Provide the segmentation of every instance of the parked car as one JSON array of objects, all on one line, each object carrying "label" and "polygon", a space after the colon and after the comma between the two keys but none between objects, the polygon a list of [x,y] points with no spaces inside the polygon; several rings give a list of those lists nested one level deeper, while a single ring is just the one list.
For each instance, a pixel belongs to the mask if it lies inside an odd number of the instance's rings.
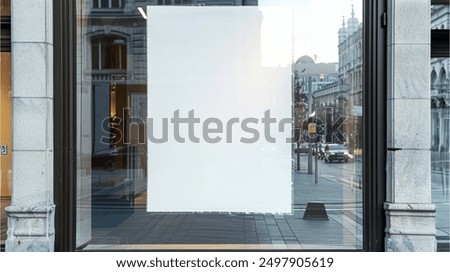
[{"label": "parked car", "polygon": [[347,163],[349,159],[349,153],[346,147],[342,144],[326,144],[324,150],[324,160],[326,163],[336,161],[342,161]]}]

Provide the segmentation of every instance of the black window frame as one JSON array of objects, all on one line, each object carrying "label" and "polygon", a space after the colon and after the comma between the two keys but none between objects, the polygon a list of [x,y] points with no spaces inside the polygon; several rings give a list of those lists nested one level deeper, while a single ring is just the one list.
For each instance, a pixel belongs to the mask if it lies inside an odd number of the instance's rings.
[{"label": "black window frame", "polygon": [[[363,174],[364,178],[363,223],[363,251],[384,251],[385,223],[384,204],[386,197],[386,175],[385,171],[386,159],[386,96],[387,84],[386,77],[387,57],[386,53],[387,43],[386,14],[387,0],[363,0],[363,12],[364,32],[363,36],[364,72],[363,84],[365,91],[363,96],[364,108],[363,125],[364,135],[364,155]],[[76,229],[76,102],[76,1],[70,0],[53,0],[54,55],[54,201],[56,205],[55,224],[55,251],[75,251]]]},{"label": "black window frame", "polygon": [[364,0],[364,18],[363,22],[364,26],[363,41],[363,85],[365,90],[363,93],[363,121],[364,139],[363,156],[364,160],[363,167],[364,184],[363,199],[363,233],[364,249],[367,251],[385,251],[385,234],[386,220],[384,206],[386,198],[386,175],[387,133],[387,22],[387,0]]}]

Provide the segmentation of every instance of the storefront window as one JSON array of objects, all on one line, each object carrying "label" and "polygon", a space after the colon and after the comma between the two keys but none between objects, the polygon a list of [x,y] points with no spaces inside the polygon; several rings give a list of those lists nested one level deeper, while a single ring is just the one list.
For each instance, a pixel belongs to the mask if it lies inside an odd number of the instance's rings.
[{"label": "storefront window", "polygon": [[450,68],[449,32],[450,22],[450,5],[433,5],[431,9],[431,97],[431,132],[432,194],[432,200],[436,207],[436,229],[437,247],[438,251],[450,251],[450,191],[449,187],[450,183],[450,123],[449,96],[450,90],[448,72]]},{"label": "storefront window", "polygon": [[[363,98],[362,1],[328,1],[326,5],[312,1],[194,1],[92,1],[77,1],[77,168],[77,248],[91,250],[115,249],[290,249],[359,250],[363,249],[363,118]],[[183,138],[185,144],[170,145],[155,143],[164,138],[164,130],[149,129],[154,116],[160,116],[168,109],[179,117],[180,127],[192,120],[192,128],[203,129],[203,139],[197,129],[193,135],[183,127],[169,137]],[[123,13],[113,15],[96,12],[97,8],[114,8],[116,4],[123,8]],[[289,136],[289,142],[273,144],[272,137],[283,133]],[[232,117],[240,113],[255,113],[260,109],[261,116]],[[168,126],[178,122],[175,116],[168,116]],[[287,118],[273,121],[266,113]],[[212,108],[216,115],[209,116],[203,112]],[[271,134],[266,128],[278,129],[279,134]],[[226,7],[238,3],[248,7]],[[145,9],[157,5],[165,6],[158,9]],[[258,132],[259,125],[270,124]],[[266,33],[278,33],[275,38]],[[245,143],[233,143],[236,138]]]},{"label": "storefront window", "polygon": [[10,205],[11,199],[11,107],[11,60],[10,19],[10,1],[1,1],[0,8],[0,86],[0,108],[1,112],[0,121],[0,247],[2,250],[6,239],[7,219],[5,211],[5,207]]}]

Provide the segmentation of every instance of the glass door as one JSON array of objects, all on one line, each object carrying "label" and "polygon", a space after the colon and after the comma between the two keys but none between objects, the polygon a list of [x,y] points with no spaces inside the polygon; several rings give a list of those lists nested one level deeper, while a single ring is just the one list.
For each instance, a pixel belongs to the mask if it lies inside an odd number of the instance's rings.
[{"label": "glass door", "polygon": [[10,5],[9,1],[1,1],[0,10],[0,18],[1,28],[0,43],[1,47],[0,54],[0,110],[1,114],[0,119],[0,242],[3,248],[6,239],[7,219],[6,214],[4,210],[6,206],[10,205],[11,199],[11,111],[12,107],[11,102],[11,73],[10,30]]}]

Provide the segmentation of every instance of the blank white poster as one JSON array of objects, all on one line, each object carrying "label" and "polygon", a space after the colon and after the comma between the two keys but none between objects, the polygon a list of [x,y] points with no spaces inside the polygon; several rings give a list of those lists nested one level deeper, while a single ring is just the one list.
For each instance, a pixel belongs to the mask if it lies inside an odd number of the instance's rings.
[{"label": "blank white poster", "polygon": [[291,57],[292,31],[289,10],[251,7],[160,7],[148,6],[147,10],[148,82],[148,118],[147,122],[148,150],[148,193],[147,212],[240,212],[263,213],[291,213],[291,146],[289,142],[291,135]]}]

